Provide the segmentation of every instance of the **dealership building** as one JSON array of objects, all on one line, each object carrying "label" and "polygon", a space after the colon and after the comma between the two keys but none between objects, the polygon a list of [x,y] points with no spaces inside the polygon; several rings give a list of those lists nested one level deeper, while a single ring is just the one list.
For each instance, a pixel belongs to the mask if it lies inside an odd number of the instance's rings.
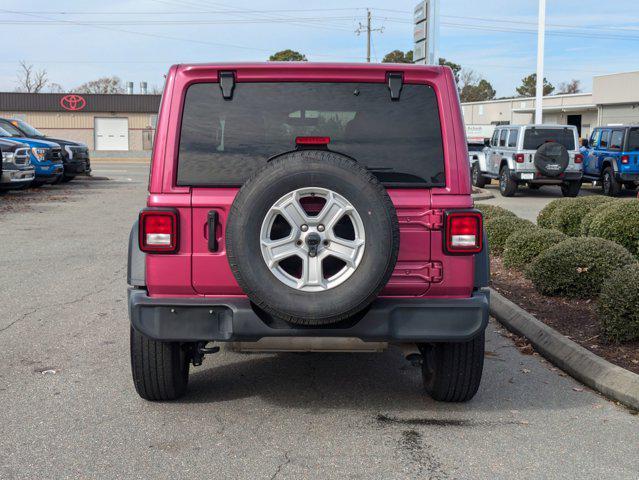
[{"label": "dealership building", "polygon": [[23,120],[49,136],[82,142],[88,145],[89,149],[98,154],[114,153],[121,155],[129,152],[134,155],[149,156],[152,146],[160,100],[160,95],[140,94],[69,94],[0,92],[0,118],[17,118]]},{"label": "dealership building", "polygon": [[[583,93],[545,96],[542,104],[543,116],[543,123],[550,123],[576,126],[582,138],[588,136],[594,127],[599,126],[630,124],[639,124],[639,71],[598,76],[593,77],[593,93]],[[534,122],[535,97],[521,97],[516,98],[478,102],[462,103],[464,119],[467,127],[478,127],[483,125],[528,124]]]}]

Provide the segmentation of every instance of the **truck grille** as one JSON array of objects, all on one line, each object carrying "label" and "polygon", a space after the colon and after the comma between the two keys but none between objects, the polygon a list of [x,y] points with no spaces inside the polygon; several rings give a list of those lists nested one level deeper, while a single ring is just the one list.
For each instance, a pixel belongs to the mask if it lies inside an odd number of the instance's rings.
[{"label": "truck grille", "polygon": [[54,147],[49,149],[45,157],[45,161],[46,160],[54,162],[62,162],[62,155],[61,148],[57,147]]},{"label": "truck grille", "polygon": [[25,166],[30,164],[30,160],[29,149],[27,148],[20,148],[15,151],[14,156],[14,163],[17,165],[21,165]]},{"label": "truck grille", "polygon": [[68,147],[72,150],[73,154],[73,159],[84,160],[88,160],[89,156],[88,148],[84,147],[70,146],[72,147]]}]

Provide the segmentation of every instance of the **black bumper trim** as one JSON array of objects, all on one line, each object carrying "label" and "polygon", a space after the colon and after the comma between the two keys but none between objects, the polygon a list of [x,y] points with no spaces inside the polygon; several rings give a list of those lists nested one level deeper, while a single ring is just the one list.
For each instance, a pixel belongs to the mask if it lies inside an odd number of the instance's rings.
[{"label": "black bumper trim", "polygon": [[626,182],[638,182],[639,180],[639,173],[618,173],[617,178],[619,181]]},{"label": "black bumper trim", "polygon": [[255,312],[247,298],[202,299],[154,298],[148,296],[146,290],[131,287],[128,291],[129,315],[132,326],[141,333],[156,340],[167,341],[218,341],[222,342],[241,341],[255,341],[265,337],[346,337],[359,338],[364,341],[380,341],[414,343],[431,342],[458,342],[470,340],[486,328],[489,314],[489,294],[487,290],[475,291],[472,297],[459,299],[413,299],[383,298],[377,299],[359,321],[344,328],[332,327],[313,328],[290,325],[285,328],[275,328],[265,323]]}]

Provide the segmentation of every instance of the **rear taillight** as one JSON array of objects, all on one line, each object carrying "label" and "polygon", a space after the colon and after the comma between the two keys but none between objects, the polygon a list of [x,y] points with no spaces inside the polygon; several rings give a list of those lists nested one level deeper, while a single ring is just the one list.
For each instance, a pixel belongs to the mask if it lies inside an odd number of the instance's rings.
[{"label": "rear taillight", "polygon": [[524,154],[520,153],[518,153],[513,155],[514,158],[517,163],[524,163],[525,159]]},{"label": "rear taillight", "polygon": [[578,153],[579,154],[575,154],[574,158],[574,162],[577,164],[581,164],[583,161],[583,155]]},{"label": "rear taillight", "polygon": [[480,252],[483,248],[482,241],[483,230],[481,213],[473,211],[471,212],[448,212],[446,216],[445,246],[448,253],[471,254]]},{"label": "rear taillight", "polygon": [[330,142],[330,137],[318,136],[299,136],[295,138],[296,145],[328,145]]},{"label": "rear taillight", "polygon": [[628,155],[624,155],[622,156],[621,157],[621,163],[624,164],[629,164],[630,158]]},{"label": "rear taillight", "polygon": [[139,220],[139,242],[140,250],[146,253],[173,253],[177,251],[178,245],[178,216],[176,210],[145,210],[140,213]]}]

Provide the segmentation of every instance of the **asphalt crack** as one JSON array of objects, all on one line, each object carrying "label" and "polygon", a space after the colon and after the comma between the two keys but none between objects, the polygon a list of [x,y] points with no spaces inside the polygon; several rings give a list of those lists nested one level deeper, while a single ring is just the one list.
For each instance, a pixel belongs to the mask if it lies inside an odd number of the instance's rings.
[{"label": "asphalt crack", "polygon": [[272,476],[271,475],[270,480],[274,480],[280,473],[285,466],[289,464],[290,464],[291,460],[289,457],[289,451],[284,452],[284,461],[279,464],[276,470]]},{"label": "asphalt crack", "polygon": [[[21,316],[0,329],[0,334],[13,326],[21,322],[32,315],[41,311],[72,305],[83,301],[89,297],[106,291],[111,285],[110,283],[100,289],[91,291],[75,299],[55,304],[38,307],[21,315]],[[114,277],[116,277],[125,270],[125,267],[119,269],[114,273]]]}]

